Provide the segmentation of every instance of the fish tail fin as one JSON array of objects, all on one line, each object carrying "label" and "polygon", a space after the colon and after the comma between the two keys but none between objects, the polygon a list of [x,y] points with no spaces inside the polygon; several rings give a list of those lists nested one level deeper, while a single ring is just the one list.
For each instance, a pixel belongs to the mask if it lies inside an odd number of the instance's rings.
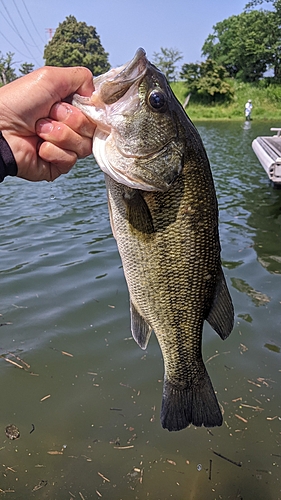
[{"label": "fish tail fin", "polygon": [[164,380],[162,406],[161,411],[161,421],[162,427],[172,431],[176,431],[181,430],[192,424],[197,427],[203,426],[208,427],[221,426],[223,421],[221,411],[209,376],[202,361],[204,371],[199,380],[194,381],[190,380],[189,383],[182,387],[173,383],[167,378]]}]

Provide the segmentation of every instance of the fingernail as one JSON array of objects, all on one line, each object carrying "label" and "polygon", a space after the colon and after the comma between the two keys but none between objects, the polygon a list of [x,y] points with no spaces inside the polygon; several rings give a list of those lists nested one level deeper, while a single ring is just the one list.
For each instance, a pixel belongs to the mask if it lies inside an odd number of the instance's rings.
[{"label": "fingernail", "polygon": [[53,123],[50,121],[43,119],[41,120],[39,120],[36,125],[36,132],[39,134],[49,134],[53,129]]},{"label": "fingernail", "polygon": [[71,111],[71,110],[70,106],[66,103],[60,102],[61,103],[56,103],[53,107],[51,111],[51,115],[49,116],[55,117],[56,120],[60,121],[64,121]]}]

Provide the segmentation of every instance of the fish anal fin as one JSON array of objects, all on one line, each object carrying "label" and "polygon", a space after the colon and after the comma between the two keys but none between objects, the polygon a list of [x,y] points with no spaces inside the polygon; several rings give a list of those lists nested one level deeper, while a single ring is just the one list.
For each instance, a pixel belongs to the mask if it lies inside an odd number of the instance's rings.
[{"label": "fish anal fin", "polygon": [[187,427],[191,424],[197,427],[203,426],[210,427],[221,426],[223,421],[221,411],[211,382],[208,373],[204,369],[204,373],[199,382],[195,382],[191,381],[183,388],[179,385],[174,384],[165,377],[163,389],[163,395],[161,411],[161,421],[162,427],[172,431],[178,431]]},{"label": "fish anal fin", "polygon": [[234,311],[232,302],[225,279],[222,269],[220,267],[220,272],[218,273],[217,282],[212,304],[206,319],[211,326],[219,335],[223,340],[227,338],[230,334],[233,328],[234,320]]},{"label": "fish anal fin", "polygon": [[149,325],[137,310],[131,300],[130,306],[131,316],[131,325],[132,335],[134,339],[137,343],[142,349],[146,349],[151,333],[152,329]]}]

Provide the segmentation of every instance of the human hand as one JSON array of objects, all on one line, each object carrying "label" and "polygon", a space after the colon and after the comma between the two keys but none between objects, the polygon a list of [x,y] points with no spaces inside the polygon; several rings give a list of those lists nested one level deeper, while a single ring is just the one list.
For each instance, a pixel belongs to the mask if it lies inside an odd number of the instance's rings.
[{"label": "human hand", "polygon": [[66,68],[45,66],[0,88],[0,128],[13,153],[18,166],[18,176],[31,181],[38,181],[43,180],[52,181],[60,175],[67,173],[76,162],[78,158],[83,158],[92,153],[92,142],[95,126],[81,111],[66,102],[61,102],[74,93],[90,96],[94,90],[92,73],[86,68],[80,67],[70,67]]}]

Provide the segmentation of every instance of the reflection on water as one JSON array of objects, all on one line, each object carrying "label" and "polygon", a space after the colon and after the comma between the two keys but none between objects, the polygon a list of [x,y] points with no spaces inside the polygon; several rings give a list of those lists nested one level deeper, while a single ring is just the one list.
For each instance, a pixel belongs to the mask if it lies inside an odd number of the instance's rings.
[{"label": "reflection on water", "polygon": [[[223,264],[235,306],[236,322],[232,335],[223,343],[206,324],[204,339],[204,358],[224,412],[224,425],[220,428],[208,429],[192,427],[178,433],[169,433],[161,428],[159,417],[162,393],[163,363],[156,339],[152,337],[147,350],[142,352],[131,338],[130,332],[128,296],[120,260],[109,224],[103,176],[92,160],[80,161],[70,174],[51,184],[32,184],[16,179],[7,179],[1,186],[0,251],[1,306],[0,381],[2,397],[0,420],[0,447],[2,470],[0,492],[13,500],[22,498],[77,499],[105,498],[110,499],[241,499],[274,500],[281,498],[280,473],[281,458],[280,357],[281,191],[272,189],[251,148],[251,142],[258,135],[268,135],[270,125],[252,121],[250,127],[237,123],[197,123],[211,162],[218,196]],[[19,426],[21,437],[10,441],[4,430],[10,423]]]},{"label": "reflection on water", "polygon": [[243,125],[243,129],[246,130],[250,130],[251,128],[251,121],[248,121],[246,120]]}]

